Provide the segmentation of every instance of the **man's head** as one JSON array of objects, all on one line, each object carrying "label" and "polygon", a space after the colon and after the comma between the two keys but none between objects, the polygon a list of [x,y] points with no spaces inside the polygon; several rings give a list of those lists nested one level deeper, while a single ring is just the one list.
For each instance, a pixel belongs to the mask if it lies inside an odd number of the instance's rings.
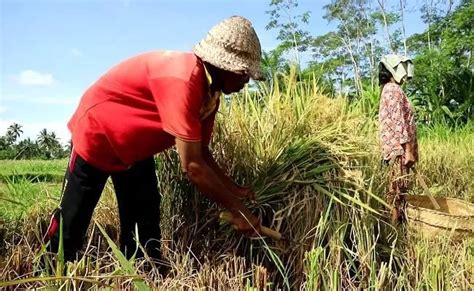
[{"label": "man's head", "polygon": [[220,22],[211,29],[205,38],[198,43],[193,49],[194,53],[206,63],[212,65],[211,74],[214,81],[218,81],[222,91],[226,94],[240,91],[250,78],[257,80],[263,80],[263,74],[261,68],[261,48],[259,40],[255,31],[250,21],[245,18],[238,16],[233,16]]},{"label": "man's head", "polygon": [[247,73],[243,71],[239,72],[233,72],[218,68],[211,64],[205,61],[206,68],[211,76],[212,80],[211,89],[222,92],[225,94],[229,94],[233,93],[238,92],[244,88],[245,84],[249,82],[250,77]]}]

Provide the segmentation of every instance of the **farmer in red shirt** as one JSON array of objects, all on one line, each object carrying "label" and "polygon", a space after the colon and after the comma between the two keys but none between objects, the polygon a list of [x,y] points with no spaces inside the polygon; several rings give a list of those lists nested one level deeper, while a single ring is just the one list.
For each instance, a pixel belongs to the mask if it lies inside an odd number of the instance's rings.
[{"label": "farmer in red shirt", "polygon": [[[157,51],[142,54],[123,61],[111,69],[86,91],[68,125],[72,135],[73,150],[66,176],[66,183],[60,209],[63,225],[63,240],[66,260],[73,260],[81,247],[95,207],[100,197],[107,179],[111,177],[117,197],[121,227],[120,236],[121,249],[129,258],[136,250],[134,235],[136,224],[140,241],[152,258],[160,259],[160,195],[157,188],[154,155],[175,145],[179,154],[182,170],[201,192],[208,198],[229,210],[233,215],[232,223],[237,231],[249,236],[256,235],[260,229],[259,219],[248,210],[239,198],[254,198],[254,193],[250,188],[237,186],[216,163],[208,149],[221,92],[228,94],[240,91],[251,78],[258,80],[262,78],[260,63],[261,59],[261,47],[257,36],[250,22],[242,17],[235,16],[224,20],[211,29],[206,37],[194,47],[193,52]],[[59,242],[59,229],[52,227],[49,231],[53,251],[57,250]]]}]

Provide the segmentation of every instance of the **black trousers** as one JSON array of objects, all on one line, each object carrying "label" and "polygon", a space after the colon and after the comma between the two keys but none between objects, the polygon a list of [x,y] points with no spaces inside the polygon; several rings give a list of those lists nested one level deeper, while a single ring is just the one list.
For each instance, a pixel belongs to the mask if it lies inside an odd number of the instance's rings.
[{"label": "black trousers", "polygon": [[[160,202],[161,198],[158,190],[154,159],[153,157],[137,162],[128,170],[121,172],[108,173],[95,168],[78,155],[73,153],[66,175],[66,182],[60,210],[62,217],[63,241],[65,260],[70,261],[75,259],[78,251],[82,248],[87,230],[94,210],[98,202],[108,177],[111,176],[117,198],[120,221],[120,246],[123,253],[129,258],[135,253],[137,244],[134,238],[135,226],[137,224],[139,241],[149,256],[155,259],[160,259],[160,241],[161,237],[160,224]],[[59,245],[59,226],[52,234],[50,242],[51,250],[56,253]],[[137,257],[143,256],[142,251],[138,248]]]}]

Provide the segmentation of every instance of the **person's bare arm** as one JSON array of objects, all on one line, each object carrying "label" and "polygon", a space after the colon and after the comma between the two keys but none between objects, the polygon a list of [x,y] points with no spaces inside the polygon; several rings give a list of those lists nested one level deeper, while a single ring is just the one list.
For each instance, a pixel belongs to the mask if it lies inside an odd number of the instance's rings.
[{"label": "person's bare arm", "polygon": [[411,168],[415,163],[416,161],[414,151],[415,151],[414,146],[412,142],[408,142],[403,144],[402,145],[404,152],[404,164],[407,168]]},{"label": "person's bare arm", "polygon": [[188,142],[176,138],[176,145],[180,159],[182,170],[196,187],[207,197],[213,201],[224,207],[231,212],[234,217],[232,221],[236,230],[247,235],[255,235],[254,227],[259,232],[260,226],[258,218],[252,214],[248,208],[236,197],[233,194],[226,185],[226,183],[208,164],[203,157],[202,146],[200,142]]},{"label": "person's bare arm", "polygon": [[237,185],[229,176],[224,173],[223,169],[219,166],[210,152],[208,147],[203,147],[202,152],[203,157],[205,161],[212,169],[215,173],[221,180],[227,188],[231,191],[234,196],[241,198],[249,198],[253,202],[255,202],[255,193],[251,187],[241,186]]}]

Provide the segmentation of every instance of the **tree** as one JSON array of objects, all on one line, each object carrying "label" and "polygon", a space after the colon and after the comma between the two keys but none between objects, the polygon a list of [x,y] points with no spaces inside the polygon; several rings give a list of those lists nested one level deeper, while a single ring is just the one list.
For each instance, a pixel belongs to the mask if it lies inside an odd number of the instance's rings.
[{"label": "tree", "polygon": [[7,140],[6,136],[0,136],[0,150],[5,150],[10,146]]},{"label": "tree", "polygon": [[14,123],[8,127],[7,132],[5,137],[7,144],[12,145],[14,144],[23,132],[22,130],[22,126],[16,123]]},{"label": "tree", "polygon": [[347,79],[349,78],[351,65],[348,61],[347,55],[343,47],[342,39],[334,32],[330,32],[324,35],[314,38],[313,45],[313,61],[310,62],[309,67],[310,70],[323,70],[325,73],[325,77],[330,83],[334,84],[334,89],[339,92],[343,91]]},{"label": "tree", "polygon": [[20,141],[16,147],[17,148],[17,152],[15,156],[16,159],[31,159],[36,158],[41,155],[40,154],[41,152],[39,147],[37,143],[33,141],[29,138],[27,138],[21,141]]},{"label": "tree", "polygon": [[283,70],[285,65],[285,61],[283,55],[285,48],[281,46],[277,46],[276,48],[270,51],[263,51],[262,56],[262,65],[264,76],[267,81],[271,81],[275,73],[279,72]]},{"label": "tree", "polygon": [[5,135],[0,137],[0,160],[7,159],[31,159],[40,158],[47,159],[64,158],[71,152],[71,140],[66,147],[62,146],[54,132],[50,132],[46,129],[41,130],[35,142],[28,138],[18,141],[18,139],[21,135],[23,133],[22,126],[14,122],[11,126],[9,126]]},{"label": "tree", "polygon": [[[266,55],[265,62],[268,67],[284,70],[284,53],[292,48],[295,52],[311,50],[313,59],[303,68],[298,71],[299,81],[314,76],[329,88],[327,92],[336,92],[349,96],[351,100],[370,99],[370,105],[365,107],[375,108],[377,93],[378,62],[385,53],[410,54],[415,65],[415,78],[407,84],[407,91],[418,107],[420,115],[427,121],[449,118],[453,123],[464,122],[473,117],[473,103],[472,76],[474,71],[472,65],[472,49],[474,45],[474,36],[472,32],[474,25],[474,5],[472,0],[424,0],[420,7],[423,20],[428,28],[422,33],[406,37],[405,22],[406,0],[393,1],[379,0],[333,0],[324,6],[325,12],[324,19],[337,24],[337,29],[320,36],[312,36],[300,28],[310,19],[293,17],[295,9],[298,5],[297,0],[271,1],[270,22],[267,28],[279,28],[278,39],[282,41],[274,55]],[[394,6],[388,7],[389,2]]]},{"label": "tree", "polygon": [[[474,3],[463,2],[454,9],[449,4],[446,10],[440,9],[435,6],[423,7],[425,21],[429,23],[425,32],[411,36],[408,40],[410,47],[416,48],[417,55],[414,59],[416,73],[414,79],[409,84],[409,90],[427,121],[431,122],[435,120],[446,119],[452,122],[464,122],[473,117],[474,96],[472,88],[473,82],[472,49],[474,45],[474,37],[472,32],[474,9]],[[445,16],[444,11],[449,11]]]},{"label": "tree", "polygon": [[49,133],[46,128],[40,131],[40,132],[37,139],[37,143],[44,156],[44,158],[49,159],[60,158],[64,156],[64,151],[59,141],[54,132]]},{"label": "tree", "polygon": [[299,56],[299,52],[303,52],[306,51],[311,40],[309,32],[300,27],[307,24],[309,24],[310,12],[306,11],[301,14],[294,15],[295,10],[298,6],[298,0],[272,0],[270,4],[271,10],[265,12],[270,15],[270,22],[267,24],[266,29],[278,29],[278,34],[277,39],[281,41],[279,49],[282,53],[284,52],[293,51],[293,58],[291,61],[296,63],[299,67],[301,65]]},{"label": "tree", "polygon": [[404,55],[407,56],[408,54],[407,39],[406,35],[405,22],[405,16],[404,18],[405,12],[404,14],[406,4],[406,0],[399,0],[400,8],[400,15],[402,30],[404,50]]},{"label": "tree", "polygon": [[[375,85],[374,79],[376,68],[375,54],[378,50],[378,42],[375,37],[377,30],[375,24],[376,24],[371,7],[371,2],[368,0],[334,0],[329,4],[324,6],[326,13],[324,18],[330,22],[334,21],[338,23],[337,30],[317,38],[314,44],[314,50],[316,57],[322,57],[322,63],[328,62],[333,65],[338,64],[337,70],[343,78],[341,84],[348,93],[360,96],[363,89],[363,79],[369,76],[371,79],[371,85]],[[351,77],[352,82],[346,82],[345,76]],[[320,47],[321,43],[329,45],[325,48]]]}]

